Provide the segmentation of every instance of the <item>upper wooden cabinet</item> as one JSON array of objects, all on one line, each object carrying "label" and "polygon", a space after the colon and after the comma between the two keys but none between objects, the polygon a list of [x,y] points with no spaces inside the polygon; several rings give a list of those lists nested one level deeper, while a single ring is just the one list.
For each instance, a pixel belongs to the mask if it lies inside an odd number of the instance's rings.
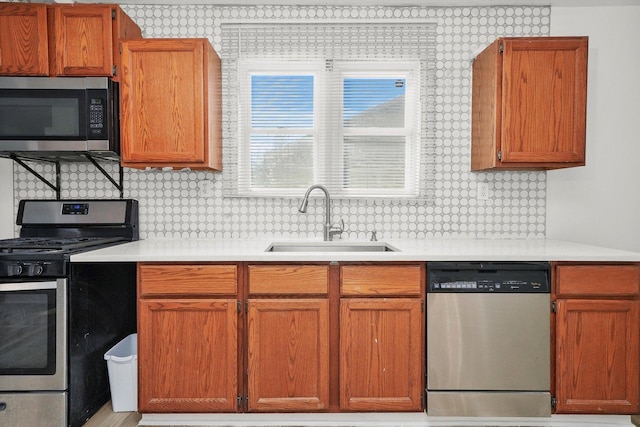
[{"label": "upper wooden cabinet", "polygon": [[473,62],[472,105],[472,131],[471,170],[502,169],[508,170],[529,169],[552,169],[585,165],[586,104],[588,37],[527,37],[523,38],[499,38],[478,55]]},{"label": "upper wooden cabinet", "polygon": [[121,79],[121,162],[123,166],[135,168],[160,167],[220,170],[222,166],[221,153],[221,79],[220,60],[207,39],[146,39],[122,41],[123,73]]},{"label": "upper wooden cabinet", "polygon": [[43,4],[15,3],[0,3],[0,74],[5,75],[40,76],[47,76],[49,71],[47,24],[47,6]]},{"label": "upper wooden cabinet", "polygon": [[0,3],[0,74],[21,76],[110,76],[117,80],[120,68],[119,40],[125,38],[142,38],[141,29],[117,5],[109,4],[92,5],[88,4],[57,4],[52,5],[15,3]]},{"label": "upper wooden cabinet", "polygon": [[140,28],[116,5],[74,5],[51,5],[48,10],[49,38],[49,53],[51,68],[51,75],[66,76],[113,76],[118,78],[120,68],[119,41],[123,39],[138,38],[142,37]]}]

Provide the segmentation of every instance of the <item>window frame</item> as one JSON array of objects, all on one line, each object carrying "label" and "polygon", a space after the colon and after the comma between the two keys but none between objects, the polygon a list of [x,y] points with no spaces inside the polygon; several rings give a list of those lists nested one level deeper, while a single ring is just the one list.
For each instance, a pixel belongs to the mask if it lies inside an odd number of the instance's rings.
[{"label": "window frame", "polygon": [[[255,132],[251,122],[251,84],[253,75],[312,75],[314,79],[313,128],[285,128],[274,130],[259,128],[261,133],[286,134],[287,129],[297,133],[309,133],[313,135],[313,183],[326,184],[334,198],[418,198],[420,191],[419,185],[421,140],[420,99],[420,61],[360,60],[311,60],[245,59],[238,62],[239,87],[238,106],[239,117],[238,150],[238,195],[253,197],[299,197],[301,188],[281,188],[253,187],[251,172],[251,137]],[[379,133],[405,136],[405,183],[402,189],[377,188],[371,189],[344,189],[344,135],[355,135],[359,133],[363,135]],[[346,131],[343,123],[344,87],[343,78],[354,76],[364,78],[404,78],[407,89],[405,95],[404,128],[361,128],[374,130],[368,132],[356,131]],[[333,145],[328,141],[337,141]]]},{"label": "window frame", "polygon": [[[420,117],[419,113],[420,87],[418,78],[420,69],[419,61],[399,61],[399,62],[363,60],[364,61],[334,61],[334,68],[337,72],[338,83],[340,90],[340,95],[334,102],[340,104],[328,109],[336,112],[335,122],[342,124],[338,128],[340,132],[336,139],[336,151],[343,154],[333,160],[340,162],[339,173],[332,173],[327,176],[334,177],[342,176],[345,169],[344,164],[344,139],[346,135],[385,135],[396,136],[401,135],[405,137],[405,184],[402,190],[395,190],[387,188],[359,189],[351,190],[344,187],[344,182],[338,183],[331,183],[333,188],[339,187],[340,195],[344,197],[417,197],[419,193],[418,183],[419,179],[420,142]],[[369,131],[348,130],[344,125],[343,118],[344,95],[343,91],[345,78],[404,78],[407,89],[405,95],[404,128],[368,127]],[[370,70],[374,63],[375,72]],[[397,129],[404,129],[401,131],[392,131]],[[414,87],[416,90],[407,90]]]}]

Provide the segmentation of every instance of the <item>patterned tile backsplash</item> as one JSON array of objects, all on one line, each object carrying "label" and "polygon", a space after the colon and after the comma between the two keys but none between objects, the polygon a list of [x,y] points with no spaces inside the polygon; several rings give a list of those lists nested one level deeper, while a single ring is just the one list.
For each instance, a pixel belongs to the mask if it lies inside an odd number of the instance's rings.
[{"label": "patterned tile backsplash", "polygon": [[[333,201],[334,219],[342,218],[347,226],[341,238],[364,239],[375,229],[379,238],[545,238],[546,198],[546,172],[470,172],[471,62],[474,55],[499,36],[542,36],[550,34],[550,7],[376,7],[222,6],[200,5],[167,6],[149,5],[124,5],[123,9],[139,24],[145,37],[207,37],[219,53],[221,48],[222,24],[228,22],[367,22],[391,20],[396,23],[428,21],[437,23],[436,52],[435,146],[430,153],[434,167],[432,179],[433,198],[428,200],[340,199]],[[223,197],[225,174],[199,171],[142,171],[124,168],[125,197],[138,199],[140,203],[141,238],[179,237],[184,238],[267,238],[322,237],[323,208],[321,199],[313,199],[306,214],[296,212],[299,199]],[[63,163],[61,168],[62,198],[117,198],[120,194],[93,165],[86,163]],[[55,193],[19,165],[14,164],[14,185],[15,203],[24,198],[55,198]],[[34,164],[33,169],[55,182],[55,168],[50,164]],[[477,200],[477,182],[487,182],[490,188],[488,200]],[[225,150],[235,147],[234,132],[225,131],[224,144]],[[103,167],[115,177],[118,172],[117,165],[107,163]],[[230,127],[229,121],[223,121],[223,129]],[[223,99],[223,111],[229,107]]]}]

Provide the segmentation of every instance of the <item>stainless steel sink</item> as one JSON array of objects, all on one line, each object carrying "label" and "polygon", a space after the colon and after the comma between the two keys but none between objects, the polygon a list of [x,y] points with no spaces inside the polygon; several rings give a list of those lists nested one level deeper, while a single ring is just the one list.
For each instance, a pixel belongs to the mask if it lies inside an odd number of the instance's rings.
[{"label": "stainless steel sink", "polygon": [[394,252],[399,250],[384,242],[354,242],[332,241],[323,241],[321,242],[289,242],[273,243],[264,251],[269,252]]}]

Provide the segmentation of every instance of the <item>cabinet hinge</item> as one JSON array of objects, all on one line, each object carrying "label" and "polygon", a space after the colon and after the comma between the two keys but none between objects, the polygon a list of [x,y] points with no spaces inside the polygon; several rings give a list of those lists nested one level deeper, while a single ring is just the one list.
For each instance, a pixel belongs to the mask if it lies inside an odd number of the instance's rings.
[{"label": "cabinet hinge", "polygon": [[113,76],[116,76],[117,74],[117,66],[114,65],[112,68],[112,72]]},{"label": "cabinet hinge", "polygon": [[502,42],[500,43],[499,44],[498,51],[501,55],[504,51],[504,46]]},{"label": "cabinet hinge", "polygon": [[238,395],[237,398],[237,407],[240,408],[242,407],[242,403],[243,397],[240,395]]},{"label": "cabinet hinge", "polygon": [[111,13],[112,17],[112,20],[116,20],[116,15],[117,17],[116,10],[114,9],[112,9]]},{"label": "cabinet hinge", "polygon": [[551,405],[552,411],[556,409],[557,401],[555,397],[553,396],[551,396],[551,403],[550,401]]},{"label": "cabinet hinge", "polygon": [[497,159],[501,161],[502,159],[502,152],[500,149],[497,153]]},{"label": "cabinet hinge", "polygon": [[245,302],[245,314],[248,313],[248,306],[249,304],[247,299]]},{"label": "cabinet hinge", "polygon": [[242,311],[242,303],[239,299],[237,302],[237,312],[239,315]]},{"label": "cabinet hinge", "polygon": [[421,300],[421,312],[424,313],[425,309],[425,304],[424,300]]},{"label": "cabinet hinge", "polygon": [[552,301],[551,304],[551,311],[552,313],[556,313],[557,308],[556,305],[556,301]]}]

